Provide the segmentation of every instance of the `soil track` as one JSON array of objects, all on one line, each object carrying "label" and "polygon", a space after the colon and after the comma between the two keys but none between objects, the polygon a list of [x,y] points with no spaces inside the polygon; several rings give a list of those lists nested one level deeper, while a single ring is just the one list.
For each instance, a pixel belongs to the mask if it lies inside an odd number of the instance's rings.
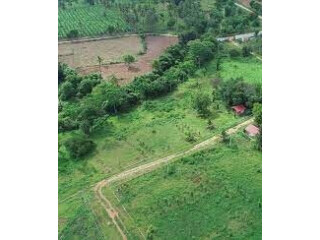
[{"label": "soil track", "polygon": [[[200,143],[192,147],[191,149],[159,159],[155,161],[142,165],[115,175],[107,179],[101,181],[94,187],[94,191],[96,196],[106,211],[122,237],[123,240],[127,240],[127,237],[121,228],[118,222],[123,223],[120,218],[118,213],[111,204],[111,202],[104,196],[102,192],[102,188],[108,186],[108,185],[117,181],[131,179],[142,175],[152,171],[181,157],[198,151],[204,149],[213,145],[221,139],[221,135],[216,135],[211,138]],[[244,127],[252,123],[255,119],[251,118],[243,122],[234,127],[227,130],[226,133],[227,135],[231,135],[235,133]]]},{"label": "soil track", "polygon": [[[137,62],[134,63],[130,69],[123,63],[114,64],[108,65],[103,65],[101,68],[101,73],[104,79],[109,76],[113,75],[120,79],[119,83],[120,85],[125,84],[133,80],[134,76],[139,76],[149,72],[152,70],[152,64],[153,60],[159,57],[165,49],[172,45],[176,44],[178,42],[178,38],[175,36],[147,36],[146,39],[147,45],[147,49],[146,53],[138,58]],[[99,66],[93,66],[89,67],[85,67],[78,70],[81,74],[86,74],[90,73],[99,72]]]}]

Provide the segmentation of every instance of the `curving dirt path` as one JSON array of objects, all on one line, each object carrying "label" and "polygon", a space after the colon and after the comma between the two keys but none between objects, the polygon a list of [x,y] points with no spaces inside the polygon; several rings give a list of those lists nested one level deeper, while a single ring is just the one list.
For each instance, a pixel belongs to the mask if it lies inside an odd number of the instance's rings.
[{"label": "curving dirt path", "polygon": [[[118,221],[123,223],[120,218],[117,211],[114,208],[109,200],[104,196],[102,192],[102,188],[108,186],[108,185],[117,181],[131,179],[142,175],[152,171],[181,157],[198,151],[206,148],[215,144],[221,139],[221,135],[216,135],[192,147],[191,149],[159,159],[125,171],[110,177],[101,181],[94,186],[94,191],[101,204],[106,211],[119,232],[123,240],[127,240],[127,237],[119,225]],[[254,122],[253,117],[227,130],[226,133],[227,135],[231,135],[235,133],[244,127]]]}]

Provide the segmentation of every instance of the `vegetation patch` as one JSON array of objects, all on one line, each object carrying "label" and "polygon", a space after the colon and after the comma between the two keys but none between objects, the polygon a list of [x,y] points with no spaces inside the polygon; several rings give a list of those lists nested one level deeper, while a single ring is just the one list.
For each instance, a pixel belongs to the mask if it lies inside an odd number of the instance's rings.
[{"label": "vegetation patch", "polygon": [[248,57],[250,58],[245,58],[229,59],[225,59],[222,63],[221,77],[224,79],[237,78],[244,78],[244,80],[250,83],[258,84],[258,83],[262,84],[262,64],[260,60],[256,59],[253,57]]},{"label": "vegetation patch", "polygon": [[[147,236],[154,239],[206,239],[213,235],[218,239],[226,239],[230,238],[241,239],[261,239],[262,226],[261,221],[262,214],[261,209],[261,201],[262,197],[261,186],[261,152],[254,150],[254,143],[240,133],[231,137],[229,142],[221,144],[212,149],[203,151],[184,158],[151,173],[122,184],[113,186],[114,192],[121,201],[113,203],[120,208],[124,207],[133,218],[137,226],[132,225],[127,221],[124,213],[120,213],[133,235],[139,236],[138,228]],[[154,229],[151,233],[149,228]]]}]

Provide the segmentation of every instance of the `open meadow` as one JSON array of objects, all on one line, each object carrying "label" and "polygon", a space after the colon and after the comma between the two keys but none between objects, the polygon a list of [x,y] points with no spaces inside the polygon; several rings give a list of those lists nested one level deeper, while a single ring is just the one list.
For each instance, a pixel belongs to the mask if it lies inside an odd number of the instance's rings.
[{"label": "open meadow", "polygon": [[[198,143],[235,125],[247,118],[237,116],[220,102],[218,110],[216,105],[211,105],[210,110],[211,114],[203,119],[191,106],[192,95],[199,90],[205,93],[211,94],[212,81],[216,76],[216,71],[211,66],[215,66],[215,61],[211,61],[205,71],[199,71],[195,76],[179,86],[177,90],[167,96],[147,101],[130,112],[110,117],[101,126],[98,130],[92,133],[91,137],[97,145],[95,151],[80,161],[59,162],[60,171],[59,176],[59,231],[62,239],[78,239],[66,236],[78,236],[82,224],[87,221],[92,222],[92,227],[82,231],[83,235],[81,239],[90,239],[90,234],[96,234],[91,231],[100,231],[100,235],[112,235],[117,230],[106,221],[107,216],[93,195],[92,190],[94,183],[114,174],[174,153],[187,149]],[[61,145],[71,137],[81,133],[77,131],[59,134],[59,141]],[[215,127],[210,129],[209,119]],[[189,140],[190,135],[194,136],[194,140]],[[83,214],[83,218],[79,218]]]},{"label": "open meadow", "polygon": [[262,65],[261,61],[253,57],[251,58],[242,59],[244,58],[233,59],[229,59],[225,60],[222,64],[221,77],[224,79],[237,78],[242,77],[247,81],[251,83],[262,83]]},{"label": "open meadow", "polygon": [[[256,13],[250,13],[236,5],[233,1],[184,0],[168,1],[145,0],[141,1],[122,0],[108,1],[86,0],[59,0],[59,21],[58,108],[59,200],[58,222],[59,240],[114,240],[157,239],[162,240],[221,239],[261,239],[261,199],[262,103],[261,88],[262,78],[261,49],[262,40],[256,34],[251,34],[255,42],[220,42],[220,37],[261,31],[261,21]],[[256,135],[249,135],[247,128],[256,129]]]},{"label": "open meadow", "polygon": [[180,159],[169,165],[150,173],[132,180],[114,184],[104,192],[108,199],[112,199],[113,204],[119,212],[119,217],[126,227],[129,239],[170,239],[174,240],[195,239],[261,239],[262,224],[261,219],[262,198],[261,187],[261,152],[254,150],[254,142],[241,132],[236,135],[232,136],[228,143],[221,143],[211,148]]}]

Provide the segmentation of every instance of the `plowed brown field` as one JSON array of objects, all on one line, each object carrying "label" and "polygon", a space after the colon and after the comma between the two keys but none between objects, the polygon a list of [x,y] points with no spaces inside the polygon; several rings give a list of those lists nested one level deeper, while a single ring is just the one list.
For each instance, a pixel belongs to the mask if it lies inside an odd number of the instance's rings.
[{"label": "plowed brown field", "polygon": [[[142,50],[140,39],[136,36],[132,36],[113,39],[104,39],[92,41],[77,42],[79,43],[70,42],[59,44],[59,61],[66,63],[77,70],[80,74],[99,73],[100,69],[97,61],[98,55],[104,59],[101,69],[101,73],[104,79],[106,79],[110,76],[115,75],[119,80],[118,84],[125,84],[133,80],[134,76],[139,76],[151,71],[152,67],[152,62],[162,54],[166,48],[177,43],[178,39],[176,36],[163,35],[159,36],[146,36],[147,49],[146,53],[140,56],[137,53]],[[136,56],[137,61],[131,65],[130,69],[123,63],[119,63],[109,64],[112,62],[121,60],[122,56],[126,54],[131,54]]]},{"label": "plowed brown field", "polygon": [[[113,64],[109,65],[105,65],[101,67],[101,73],[104,79],[112,75],[116,76],[119,80],[119,84],[125,84],[133,80],[134,76],[139,76],[151,71],[152,67],[152,63],[154,59],[158,58],[165,49],[172,45],[176,44],[178,41],[177,37],[169,36],[148,36],[146,39],[148,49],[144,55],[137,57],[137,61],[134,63],[130,69],[123,63]],[[99,72],[99,66],[94,66],[90,67],[87,67],[79,69],[79,73],[86,74],[95,72]]]}]

